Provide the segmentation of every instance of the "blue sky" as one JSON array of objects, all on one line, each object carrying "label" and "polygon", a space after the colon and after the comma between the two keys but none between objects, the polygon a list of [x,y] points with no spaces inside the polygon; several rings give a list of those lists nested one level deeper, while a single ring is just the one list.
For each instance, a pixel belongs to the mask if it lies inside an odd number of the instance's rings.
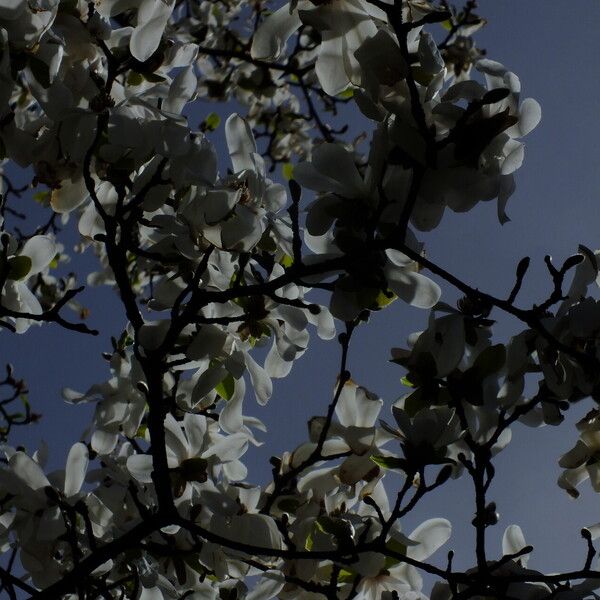
[{"label": "blue sky", "polygon": [[[549,289],[542,258],[549,253],[560,263],[582,243],[593,249],[600,247],[599,215],[600,187],[598,97],[600,92],[598,35],[600,4],[595,0],[552,0],[481,0],[479,11],[490,23],[477,36],[478,46],[488,49],[488,57],[503,63],[521,77],[523,97],[533,96],[542,105],[542,122],[527,139],[525,164],[517,174],[517,190],[507,208],[512,221],[502,227],[497,223],[495,202],[483,204],[465,216],[448,213],[439,229],[423,237],[430,258],[482,290],[505,296],[512,286],[516,264],[524,256],[530,256],[533,263],[518,302],[524,308],[544,299]],[[578,533],[582,526],[600,521],[599,498],[585,485],[580,500],[574,501],[556,486],[559,456],[573,445],[577,435],[571,423],[592,407],[590,401],[573,409],[561,429],[515,427],[512,444],[497,458],[497,478],[489,496],[498,503],[501,523],[490,531],[490,557],[499,556],[502,530],[511,523],[521,524],[528,542],[537,547],[529,566],[550,571],[581,567],[586,549]],[[100,327],[102,335],[94,339],[50,326],[32,328],[24,337],[0,333],[1,362],[13,362],[17,375],[28,380],[33,408],[44,415],[43,421],[25,435],[14,435],[13,443],[24,443],[33,451],[43,437],[50,445],[52,465],[61,465],[69,445],[78,440],[89,421],[90,410],[65,405],[59,392],[64,385],[81,390],[108,377],[107,365],[99,353],[110,349],[109,335],[118,335],[125,323],[110,292],[93,290],[84,297],[91,310],[90,325]],[[265,446],[253,454],[251,469],[262,477],[268,472],[267,458],[304,440],[308,417],[323,412],[335,381],[339,353],[336,343],[322,344],[314,337],[315,345],[297,365],[290,378],[277,384],[274,396],[266,409],[254,412],[266,421],[270,431]],[[359,333],[350,353],[350,369],[355,380],[381,395],[388,405],[405,391],[399,382],[403,370],[388,363],[390,346],[404,346],[407,334],[422,328],[427,314],[396,304],[374,316],[369,327]],[[456,530],[447,548],[455,548],[457,567],[471,566],[474,561],[472,519],[474,507],[468,479],[461,479],[445,487],[406,518],[404,528],[407,532],[427,517],[448,516]],[[500,340],[519,330],[518,323],[501,317],[495,336]],[[444,300],[453,303],[457,295],[444,287]],[[401,481],[389,476],[390,490]],[[203,104],[198,110],[212,111],[215,107]],[[436,560],[444,562],[443,550]]]}]

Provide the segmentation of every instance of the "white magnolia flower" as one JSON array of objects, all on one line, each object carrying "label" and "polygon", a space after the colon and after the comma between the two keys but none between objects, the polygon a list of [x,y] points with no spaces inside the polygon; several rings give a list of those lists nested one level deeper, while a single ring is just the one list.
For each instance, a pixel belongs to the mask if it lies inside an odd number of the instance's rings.
[{"label": "white magnolia flower", "polygon": [[[282,537],[273,518],[260,513],[259,503],[262,496],[260,487],[243,484],[225,485],[222,489],[204,490],[200,495],[200,502],[208,508],[212,513],[209,523],[210,530],[226,539],[234,539],[240,543],[267,548],[281,549],[283,545]],[[228,556],[237,556],[240,552],[227,550]]]},{"label": "white magnolia flower", "polygon": [[600,455],[600,411],[593,410],[577,423],[577,428],[580,432],[580,437],[575,446],[561,457],[559,464],[564,470],[558,480],[558,485],[574,497],[580,496],[576,488],[581,483],[589,478],[594,491],[600,492],[600,463],[598,459]]},{"label": "white magnolia flower", "polygon": [[[16,242],[6,234],[2,234],[7,237],[3,240],[7,251],[6,264],[7,271],[6,276],[7,280],[2,290],[1,304],[8,309],[13,311],[38,315],[43,312],[40,302],[29,288],[27,282],[30,278],[44,272],[48,267],[56,255],[56,244],[52,237],[45,235],[38,235],[29,239],[20,250],[16,250]],[[17,333],[24,333],[34,321],[26,318],[13,317]]]},{"label": "white magnolia flower", "polygon": [[[357,587],[355,597],[361,600],[380,600],[385,592],[398,591],[401,598],[419,600],[424,597],[420,594],[423,584],[422,577],[416,568],[403,562],[399,559],[387,559],[383,554],[368,552],[360,555],[359,560],[347,568],[361,575],[362,579]],[[400,547],[405,547],[405,554],[413,560],[424,561],[446,543],[450,537],[452,528],[450,522],[441,518],[433,518],[424,522],[416,528],[407,537],[395,526],[390,532],[391,539]],[[381,525],[375,520],[371,520],[368,537],[375,538]],[[360,536],[360,530],[355,535]]]},{"label": "white magnolia flower", "polygon": [[[204,484],[215,465],[225,465],[232,475],[237,473],[242,480],[247,472],[238,459],[246,452],[248,445],[248,435],[242,431],[224,436],[215,431],[215,425],[210,425],[205,416],[187,413],[182,423],[177,422],[171,414],[167,415],[164,422],[168,465],[173,472],[176,482],[175,496],[188,499],[194,484]],[[133,454],[127,460],[127,468],[135,479],[143,483],[151,483],[153,467],[151,454]]]},{"label": "white magnolia flower", "polygon": [[[376,169],[368,165],[363,176],[359,171],[352,154],[338,144],[324,143],[314,150],[311,162],[298,163],[293,172],[299,184],[322,193],[308,208],[305,239],[308,247],[318,255],[310,258],[313,262],[344,254],[353,244],[357,251],[364,246],[366,229],[362,225],[371,220],[379,201],[379,195],[376,189]],[[419,272],[416,263],[402,252],[388,249],[383,256],[384,261],[377,260],[373,265],[362,269],[362,278],[352,274],[342,276],[337,282],[330,304],[331,313],[339,319],[351,321],[364,309],[382,308],[377,296],[388,293],[391,298],[397,297],[414,306],[421,308],[432,308],[440,298],[441,290],[437,284]],[[421,248],[411,232],[407,232],[407,243],[416,249]],[[378,156],[373,156],[369,158],[376,162]]]},{"label": "white magnolia flower", "polygon": [[[438,152],[436,169],[430,172],[424,179],[411,220],[420,230],[431,230],[439,224],[446,206],[457,212],[467,212],[480,201],[498,198],[498,215],[500,222],[505,223],[508,219],[505,213],[506,205],[515,188],[514,173],[522,164],[524,157],[524,146],[520,139],[530,133],[542,119],[540,105],[530,97],[520,102],[520,83],[518,78],[499,63],[485,59],[477,62],[476,68],[485,74],[487,88],[473,80],[459,82],[450,87],[432,107],[430,119],[436,123],[438,135],[448,143]],[[411,156],[418,156],[418,144],[411,144],[411,137],[402,122],[397,119],[392,125],[390,136]],[[471,109],[462,108],[458,102],[468,102]],[[479,101],[482,106],[474,109]]]},{"label": "white magnolia flower", "polygon": [[384,12],[365,0],[337,0],[333,2],[312,2],[308,0],[301,0],[294,5],[285,4],[266,19],[255,34],[251,50],[253,58],[262,59],[274,59],[282,54],[290,37],[303,23],[312,26],[320,32],[322,37],[315,67],[316,73],[323,90],[330,95],[337,95],[350,85],[359,85],[361,80],[360,66],[354,54],[365,40],[377,34],[377,28],[374,19],[385,21],[386,17]]},{"label": "white magnolia flower", "polygon": [[97,9],[104,18],[113,17],[129,9],[137,9],[136,16],[136,23],[131,33],[129,48],[133,57],[140,62],[144,62],[155,52],[159,45],[166,26],[175,5],[173,0],[127,0],[98,0]]},{"label": "white magnolia flower", "polygon": [[82,497],[81,489],[87,469],[89,459],[87,447],[81,443],[76,443],[70,448],[65,470],[53,473],[47,477],[44,473],[40,464],[23,452],[5,449],[8,461],[7,466],[0,469],[0,488],[2,492],[10,494],[10,502],[15,512],[10,524],[18,539],[21,562],[37,586],[44,587],[52,583],[71,569],[73,565],[68,544],[62,538],[66,529],[59,501],[73,505]]},{"label": "white magnolia flower", "polygon": [[51,26],[56,16],[60,2],[56,0],[49,0],[42,2],[31,2],[27,0],[13,0],[6,2],[2,2],[0,6],[0,27],[8,32],[9,41],[12,46],[20,50],[33,50],[38,42]]},{"label": "white magnolia flower", "polygon": [[123,355],[117,351],[111,358],[111,365],[112,377],[107,381],[93,385],[83,394],[68,388],[63,389],[63,395],[68,402],[77,403],[97,402],[94,417],[94,427],[91,439],[91,445],[94,451],[103,456],[110,454],[117,446],[120,434],[135,438],[146,410],[146,401],[144,396],[139,390],[135,382],[144,380],[136,361],[132,359],[130,348],[127,352],[123,351]]},{"label": "white magnolia flower", "polygon": [[192,228],[217,247],[229,250],[249,251],[258,243],[277,212],[282,208],[286,200],[286,192],[281,184],[274,183],[266,177],[265,161],[258,152],[252,131],[248,123],[237,114],[233,114],[226,120],[225,133],[233,168],[233,175],[224,180],[222,187],[209,190],[193,199],[181,212],[181,216]]},{"label": "white magnolia flower", "polygon": [[[430,407],[421,409],[411,418],[406,411],[396,406],[392,406],[392,412],[398,426],[397,430],[383,421],[382,426],[390,433],[400,439],[406,449],[413,448],[422,454],[418,458],[426,459],[425,448],[429,447],[440,459],[446,455],[446,447],[460,439],[462,432],[460,421],[455,410],[448,407]],[[436,458],[432,456],[428,458]]]},{"label": "white magnolia flower", "polygon": [[[335,410],[338,421],[334,421],[329,428],[328,438],[324,448],[326,454],[342,453],[350,451],[351,455],[344,459],[338,467],[335,476],[344,484],[353,485],[362,480],[371,481],[377,469],[370,457],[374,454],[380,454],[379,448],[392,438],[386,432],[376,426],[377,419],[384,402],[371,392],[349,379],[343,386]],[[310,455],[315,448],[325,422],[325,417],[315,417],[309,422],[311,443],[303,445],[294,451],[291,460],[292,466],[299,464]]]}]

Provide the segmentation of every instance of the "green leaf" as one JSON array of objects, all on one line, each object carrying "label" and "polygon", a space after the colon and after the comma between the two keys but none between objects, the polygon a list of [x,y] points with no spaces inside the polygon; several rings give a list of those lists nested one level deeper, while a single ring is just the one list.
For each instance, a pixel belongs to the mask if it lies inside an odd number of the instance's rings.
[{"label": "green leaf", "polygon": [[147,81],[153,83],[161,83],[165,81],[165,77],[163,77],[154,73],[146,72],[142,74],[144,78]]},{"label": "green leaf", "polygon": [[379,466],[387,470],[392,469],[397,469],[406,470],[406,459],[392,456],[372,455],[369,459]]},{"label": "green leaf", "polygon": [[14,256],[8,259],[8,274],[7,278],[11,280],[23,280],[27,276],[31,269],[32,265],[31,259],[27,256],[23,255]]},{"label": "green leaf", "polygon": [[288,181],[292,179],[293,177],[294,168],[292,163],[288,162],[282,164],[282,173],[284,178]]},{"label": "green leaf", "polygon": [[353,535],[354,531],[352,526],[349,522],[342,519],[335,519],[328,516],[321,516],[315,522],[315,527],[323,533],[333,536],[339,548],[348,548],[353,546]]},{"label": "green leaf", "polygon": [[232,375],[229,373],[215,388],[215,390],[219,395],[222,398],[226,401],[230,400],[233,394],[235,386],[234,379]]},{"label": "green leaf", "polygon": [[[357,577],[357,573],[353,571],[348,568],[341,568],[338,573],[337,579],[338,583],[352,583]],[[318,580],[323,581],[327,581],[331,580],[333,569],[332,564],[327,564],[322,566],[317,569],[316,574]]]},{"label": "green leaf", "polygon": [[[405,555],[407,550],[406,546],[400,542],[392,538],[386,544],[386,549],[393,552]],[[385,568],[388,569],[402,562],[398,558],[388,556],[385,560]]]},{"label": "green leaf", "polygon": [[48,190],[43,190],[45,191],[40,191],[33,194],[33,200],[38,203],[42,205],[47,206],[50,200],[50,191]]},{"label": "green leaf", "polygon": [[129,346],[133,344],[134,340],[125,330],[121,335],[118,341],[116,349],[120,350],[124,350],[127,346]]},{"label": "green leaf", "polygon": [[406,386],[409,387],[414,388],[415,386],[413,382],[407,377],[409,376],[405,376],[401,378],[401,383]]},{"label": "green leaf", "polygon": [[130,71],[127,77],[127,84],[131,86],[137,86],[142,84],[144,80],[144,76],[141,74],[135,71]]},{"label": "green leaf", "polygon": [[371,310],[380,310],[388,305],[398,298],[391,290],[383,290],[370,287],[366,287],[358,290],[358,300],[362,306]]},{"label": "green leaf", "polygon": [[339,571],[337,580],[341,583],[351,583],[356,579],[357,575],[356,573],[347,569],[343,568]]},{"label": "green leaf", "polygon": [[378,294],[375,298],[374,302],[378,309],[381,309],[387,306],[393,302],[397,299],[397,295],[389,290],[384,291],[380,289]]},{"label": "green leaf", "polygon": [[146,434],[147,429],[147,425],[140,425],[137,430],[134,437],[144,439]]},{"label": "green leaf", "polygon": [[279,260],[279,264],[280,264],[285,268],[287,268],[291,267],[294,261],[292,256],[285,254],[284,254],[282,258]]},{"label": "green leaf", "polygon": [[205,119],[205,124],[208,130],[212,131],[216,130],[219,126],[221,122],[221,118],[216,112],[211,112]]},{"label": "green leaf", "polygon": [[310,532],[307,537],[305,543],[305,550],[310,551],[312,550],[314,543],[312,532]]},{"label": "green leaf", "polygon": [[440,23],[442,27],[448,31],[451,31],[453,26],[451,20],[449,19],[445,20]]},{"label": "green leaf", "polygon": [[353,98],[354,94],[354,90],[351,88],[347,88],[347,89],[338,94],[337,95],[338,98],[343,99],[349,99]]}]

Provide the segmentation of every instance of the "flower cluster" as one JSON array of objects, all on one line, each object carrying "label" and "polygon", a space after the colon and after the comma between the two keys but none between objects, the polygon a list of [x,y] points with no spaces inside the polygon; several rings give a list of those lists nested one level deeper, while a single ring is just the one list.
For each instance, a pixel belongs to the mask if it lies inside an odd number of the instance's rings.
[{"label": "flower cluster", "polygon": [[[51,322],[83,334],[98,333],[61,315],[66,305],[86,315],[76,299],[75,275],[62,272],[71,235],[96,266],[84,274],[88,284],[115,289],[125,317],[105,354],[110,374],[83,393],[64,387],[67,402],[94,404],[93,423],[70,448],[64,469],[46,474],[47,453],[4,445],[0,469],[0,550],[8,568],[0,567],[0,590],[66,598],[302,600],[424,598],[422,570],[440,576],[432,597],[576,597],[526,567],[530,551],[518,526],[505,530],[502,560],[486,561],[485,532],[498,521],[495,504],[485,499],[494,474],[492,458],[509,444],[515,421],[534,426],[559,423],[568,404],[598,394],[600,308],[587,290],[597,279],[597,255],[583,247],[559,269],[546,259],[555,288],[548,299],[526,311],[514,305],[529,263],[519,264],[516,284],[506,301],[464,284],[428,258],[416,231],[435,230],[447,208],[465,213],[481,201],[497,199],[500,222],[524,157],[524,138],[537,126],[542,113],[535,99],[522,99],[518,76],[478,51],[470,36],[484,24],[470,1],[460,13],[426,0],[290,0],[270,13],[262,2],[151,0],[13,0],[0,7],[0,144],[1,155],[31,175],[30,185],[19,191],[3,161],[0,242],[0,326],[22,334],[34,323]],[[249,397],[264,407],[274,394],[274,379],[287,376],[309,346],[311,333],[339,343],[340,369],[328,406],[308,421],[308,439],[271,458],[272,482],[252,484],[247,453],[264,442],[266,429]],[[407,370],[402,381],[410,392],[390,403],[351,379],[347,362],[353,333],[376,311],[392,305],[431,310],[427,327],[392,352],[392,361]],[[403,533],[403,517],[450,478],[471,477],[476,493],[477,568],[459,572],[428,559],[451,538],[451,524],[444,518],[426,518],[409,534]],[[600,491],[600,417],[595,409],[579,423],[580,441],[561,460],[560,485],[570,493],[587,476]],[[11,203],[30,187],[47,220],[29,234],[11,222],[21,214]],[[528,327],[505,344],[493,342],[490,312],[495,306],[522,320]],[[352,109],[374,130],[349,142],[339,121]],[[466,294],[456,309],[441,302],[443,279]],[[589,593],[600,579],[590,577],[591,554],[574,593]],[[209,112],[197,99],[235,102],[234,113]],[[537,394],[528,395],[531,375],[539,376]],[[17,553],[23,577],[10,573]],[[572,267],[575,275],[566,295],[562,288]],[[1,383],[22,392],[23,386],[9,378]]]}]

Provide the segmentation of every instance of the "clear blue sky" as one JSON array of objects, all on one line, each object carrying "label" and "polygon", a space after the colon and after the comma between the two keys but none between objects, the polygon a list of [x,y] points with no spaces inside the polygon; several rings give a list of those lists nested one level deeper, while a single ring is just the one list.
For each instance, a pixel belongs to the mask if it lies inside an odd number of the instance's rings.
[{"label": "clear blue sky", "polygon": [[[524,255],[532,256],[532,267],[519,301],[523,307],[544,298],[549,287],[542,260],[547,252],[560,261],[576,250],[580,242],[592,248],[600,247],[600,186],[598,98],[600,92],[598,35],[600,4],[595,0],[552,0],[480,0],[480,12],[490,23],[477,35],[478,45],[487,49],[489,57],[503,63],[521,77],[523,97],[533,96],[542,104],[542,124],[528,137],[525,164],[517,175],[517,190],[507,208],[512,221],[503,227],[497,223],[495,203],[481,205],[468,215],[447,214],[441,227],[425,237],[429,257],[481,289],[504,296],[512,286],[515,266]],[[556,485],[558,457],[575,443],[576,432],[567,424],[559,430],[515,428],[513,442],[497,460],[498,476],[489,496],[497,501],[502,521],[490,531],[490,558],[499,551],[503,529],[512,522],[522,525],[527,541],[537,547],[529,566],[550,570],[581,567],[586,549],[579,536],[580,527],[600,521],[599,499],[586,486],[579,501],[572,501]],[[45,417],[27,436],[15,435],[13,443],[24,442],[32,452],[42,437],[51,445],[51,464],[62,465],[69,445],[77,440],[89,422],[89,411],[64,405],[59,392],[64,385],[81,390],[109,375],[100,352],[110,348],[109,336],[119,333],[124,321],[111,310],[116,305],[107,292],[94,290],[84,297],[91,310],[90,325],[99,327],[103,334],[95,340],[50,326],[31,329],[26,336],[14,336],[4,331],[0,334],[1,362],[12,361],[17,375],[28,379],[33,407]],[[266,474],[268,456],[291,448],[304,437],[306,421],[329,401],[337,367],[338,351],[336,344],[315,343],[288,380],[279,383],[269,406],[259,414],[271,429],[264,447],[254,454],[256,472]],[[402,370],[387,363],[390,346],[404,345],[407,334],[422,327],[426,314],[396,304],[373,318],[370,328],[361,333],[351,349],[350,368],[355,380],[380,394],[389,404],[404,392],[399,380]],[[456,565],[463,568],[474,564],[472,527],[473,499],[467,478],[449,485],[406,519],[405,531],[431,516],[447,516],[453,523],[456,532],[447,547],[457,550]],[[502,320],[496,336],[500,339],[519,329],[513,322]],[[457,295],[445,289],[444,300],[453,302]],[[569,418],[571,424],[583,409],[578,407]],[[395,484],[393,474],[389,479],[392,490]],[[444,551],[436,559],[443,562]]]}]

